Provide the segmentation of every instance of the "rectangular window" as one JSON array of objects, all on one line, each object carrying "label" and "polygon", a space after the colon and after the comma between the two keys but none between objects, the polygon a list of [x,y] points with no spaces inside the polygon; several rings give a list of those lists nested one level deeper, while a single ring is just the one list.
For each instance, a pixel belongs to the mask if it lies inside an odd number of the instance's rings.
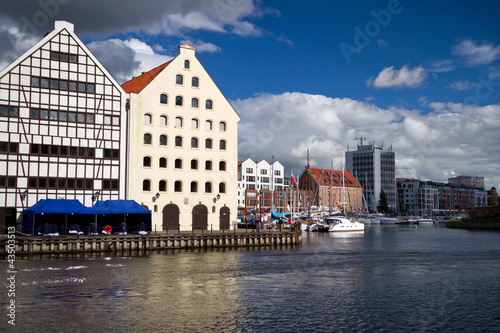
[{"label": "rectangular window", "polygon": [[59,81],[56,79],[50,79],[50,88],[53,89],[59,89]]},{"label": "rectangular window", "polygon": [[51,55],[51,60],[58,61],[59,59],[59,53],[57,52],[51,52],[50,57]]},{"label": "rectangular window", "polygon": [[62,121],[67,121],[68,114],[66,113],[68,112],[62,111],[60,112],[59,113],[59,120]]},{"label": "rectangular window", "polygon": [[67,147],[65,146],[61,146],[60,149],[60,155],[62,156],[66,156],[68,151],[67,152]]},{"label": "rectangular window", "polygon": [[39,178],[38,181],[38,187],[41,188],[45,188],[46,186],[46,179],[44,178]]},{"label": "rectangular window", "polygon": [[105,149],[104,152],[104,157],[107,158],[111,158],[111,149]]},{"label": "rectangular window", "polygon": [[81,147],[80,147],[78,151],[78,156],[81,157],[85,157],[85,148]]},{"label": "rectangular window", "polygon": [[39,117],[39,109],[32,108],[30,114],[30,118],[34,119],[38,119]]},{"label": "rectangular window", "polygon": [[88,83],[87,86],[87,92],[90,93],[94,93],[95,91],[95,84]]},{"label": "rectangular window", "polygon": [[0,106],[0,116],[8,116],[9,114],[9,108],[6,106]]},{"label": "rectangular window", "polygon": [[118,181],[116,180],[112,180],[112,189],[118,189]]},{"label": "rectangular window", "polygon": [[37,178],[29,178],[29,187],[32,188],[36,188],[37,186]]},{"label": "rectangular window", "polygon": [[0,187],[5,187],[6,181],[7,180],[3,177],[0,177]]},{"label": "rectangular window", "polygon": [[87,157],[91,158],[94,157],[94,149],[92,148],[87,148]]},{"label": "rectangular window", "polygon": [[32,144],[31,147],[31,154],[38,154],[39,152],[39,145],[37,144]]},{"label": "rectangular window", "polygon": [[69,112],[68,114],[69,118],[68,116],[68,121],[72,122],[76,122],[76,112]]},{"label": "rectangular window", "polygon": [[113,155],[111,156],[115,159],[118,159],[119,157],[119,150],[115,149],[113,149],[112,153]]},{"label": "rectangular window", "polygon": [[77,59],[78,59],[77,55],[71,54],[69,56],[69,62],[72,63],[77,63]]},{"label": "rectangular window", "polygon": [[93,188],[92,184],[93,186],[93,181],[91,180],[85,180],[85,188],[87,189],[91,189]]},{"label": "rectangular window", "polygon": [[56,179],[52,178],[50,178],[48,184],[49,184],[49,188],[55,188],[56,186]]},{"label": "rectangular window", "polygon": [[69,155],[72,157],[76,157],[76,147],[70,147],[69,151]]},{"label": "rectangular window", "polygon": [[68,90],[68,81],[66,80],[61,80],[60,83],[60,89],[63,90]]},{"label": "rectangular window", "polygon": [[57,120],[58,118],[58,112],[56,111],[51,110],[50,113],[50,120]]},{"label": "rectangular window", "polygon": [[16,187],[17,179],[14,177],[10,177],[7,179],[8,185],[7,183],[7,187]]},{"label": "rectangular window", "polygon": [[42,145],[41,148],[41,154],[48,155],[49,151],[49,146],[47,145]]},{"label": "rectangular window", "polygon": [[87,114],[87,123],[92,124],[94,123],[94,115],[92,114]]},{"label": "rectangular window", "polygon": [[78,91],[81,92],[85,92],[86,90],[86,84],[82,82],[79,82],[78,85]]},{"label": "rectangular window", "polygon": [[66,183],[65,180],[66,179],[58,179],[58,186],[56,187],[63,189],[61,188],[65,188]]},{"label": "rectangular window", "polygon": [[77,82],[73,81],[70,81],[69,84],[69,90],[72,91],[76,91],[77,89]]},{"label": "rectangular window", "polygon": [[5,142],[0,142],[0,152],[2,152],[6,153],[7,151],[7,143]]},{"label": "rectangular window", "polygon": [[110,187],[110,181],[108,180],[103,180],[103,188],[105,189],[109,189]]},{"label": "rectangular window", "polygon": [[41,78],[41,87],[44,88],[49,88],[49,79],[47,78]]},{"label": "rectangular window", "polygon": [[60,61],[68,62],[68,57],[70,56],[66,53],[61,53],[60,56]]},{"label": "rectangular window", "polygon": [[67,182],[67,188],[70,189],[74,189],[75,187],[75,183],[74,179],[68,179]]},{"label": "rectangular window", "polygon": [[77,179],[76,184],[76,188],[79,189],[83,189],[83,180]]},{"label": "rectangular window", "polygon": [[58,155],[58,146],[51,146],[51,155]]},{"label": "rectangular window", "polygon": [[40,87],[40,78],[38,77],[32,77],[31,80],[31,86],[34,87]]},{"label": "rectangular window", "polygon": [[78,122],[81,123],[85,123],[85,114],[81,113],[78,113]]},{"label": "rectangular window", "polygon": [[42,119],[47,120],[49,116],[49,111],[47,110],[42,109],[40,112],[40,119]]}]

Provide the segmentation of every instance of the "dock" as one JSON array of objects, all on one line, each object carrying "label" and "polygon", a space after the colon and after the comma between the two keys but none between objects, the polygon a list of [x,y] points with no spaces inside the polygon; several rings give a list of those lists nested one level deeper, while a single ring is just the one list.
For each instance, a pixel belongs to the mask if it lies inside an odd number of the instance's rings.
[{"label": "dock", "polygon": [[[125,252],[174,249],[186,249],[235,247],[290,246],[302,244],[302,237],[301,232],[279,231],[267,231],[255,232],[236,231],[196,233],[192,232],[166,233],[142,235],[79,235],[57,236],[35,236],[31,237],[16,235],[15,240],[15,253],[20,255],[25,254],[50,254],[96,252]],[[0,255],[6,255],[12,247],[12,241],[9,246],[7,237],[0,238]]]}]

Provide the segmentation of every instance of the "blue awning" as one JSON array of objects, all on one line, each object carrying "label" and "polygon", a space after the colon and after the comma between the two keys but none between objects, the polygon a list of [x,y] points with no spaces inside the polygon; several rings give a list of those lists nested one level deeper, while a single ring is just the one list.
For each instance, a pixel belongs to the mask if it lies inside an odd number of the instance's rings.
[{"label": "blue awning", "polygon": [[96,213],[93,209],[85,206],[79,201],[75,199],[40,199],[36,204],[29,208],[23,210],[23,214],[86,214],[95,215]]},{"label": "blue awning", "polygon": [[151,210],[146,209],[134,200],[108,200],[104,201],[98,201],[92,208],[96,214],[151,214]]}]

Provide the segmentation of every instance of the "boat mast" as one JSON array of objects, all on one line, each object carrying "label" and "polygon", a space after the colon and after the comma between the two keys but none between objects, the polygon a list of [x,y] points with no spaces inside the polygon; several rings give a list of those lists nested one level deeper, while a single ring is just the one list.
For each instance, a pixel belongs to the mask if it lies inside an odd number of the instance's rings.
[{"label": "boat mast", "polygon": [[310,205],[311,207],[310,198],[310,174],[309,167],[310,169],[309,158],[309,149],[307,149],[307,170],[308,188],[308,192],[307,194],[308,198],[307,203],[308,201],[308,221],[310,221]]}]

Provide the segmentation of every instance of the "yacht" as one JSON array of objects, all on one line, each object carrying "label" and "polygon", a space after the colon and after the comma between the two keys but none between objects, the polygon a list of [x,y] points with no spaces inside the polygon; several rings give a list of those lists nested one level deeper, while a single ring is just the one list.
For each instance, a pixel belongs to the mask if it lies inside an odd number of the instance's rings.
[{"label": "yacht", "polygon": [[325,223],[329,225],[329,227],[328,231],[331,232],[343,232],[360,231],[364,231],[365,226],[364,225],[364,224],[358,221],[352,221],[347,218],[343,217],[332,217],[330,216],[325,219]]}]

